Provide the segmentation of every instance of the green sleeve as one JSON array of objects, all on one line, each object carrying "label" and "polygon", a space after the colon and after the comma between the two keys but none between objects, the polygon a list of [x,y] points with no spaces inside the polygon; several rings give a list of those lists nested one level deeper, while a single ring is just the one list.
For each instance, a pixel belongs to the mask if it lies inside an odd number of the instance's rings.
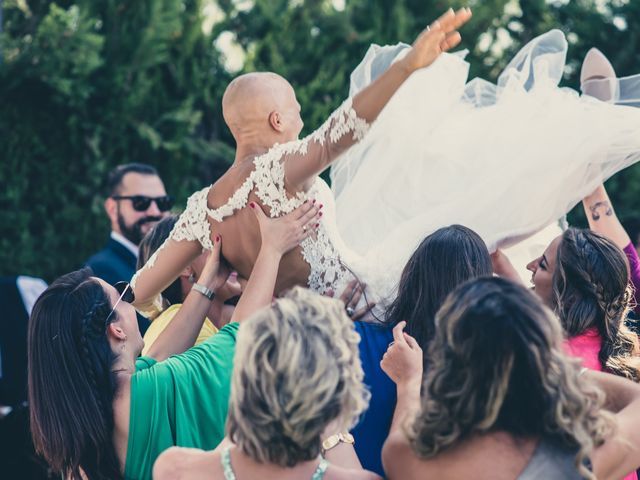
[{"label": "green sleeve", "polygon": [[234,323],[225,326],[216,334],[201,344],[161,362],[155,364],[146,357],[140,357],[137,362],[145,366],[132,377],[129,438],[125,474],[127,479],[151,479],[152,465],[161,452],[172,446],[192,447],[209,450],[215,448],[224,437],[224,427],[227,414],[238,324]]}]

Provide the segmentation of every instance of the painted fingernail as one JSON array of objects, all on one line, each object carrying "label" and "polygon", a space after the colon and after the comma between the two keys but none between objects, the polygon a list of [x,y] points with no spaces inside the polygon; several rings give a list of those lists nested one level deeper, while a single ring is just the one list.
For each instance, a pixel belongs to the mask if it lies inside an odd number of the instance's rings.
[{"label": "painted fingernail", "polygon": [[220,242],[220,236],[218,235],[216,235],[215,240],[216,243]]},{"label": "painted fingernail", "polygon": [[320,224],[318,222],[316,225],[315,223],[315,227],[318,228]]},{"label": "painted fingernail", "polygon": [[249,206],[251,207],[249,208],[255,208],[255,206],[256,206],[254,202],[250,202]]},{"label": "painted fingernail", "polygon": [[318,216],[320,216],[320,218],[323,214],[323,212],[319,212]]},{"label": "painted fingernail", "polygon": [[317,203],[316,202],[316,199],[313,199],[313,204]]}]

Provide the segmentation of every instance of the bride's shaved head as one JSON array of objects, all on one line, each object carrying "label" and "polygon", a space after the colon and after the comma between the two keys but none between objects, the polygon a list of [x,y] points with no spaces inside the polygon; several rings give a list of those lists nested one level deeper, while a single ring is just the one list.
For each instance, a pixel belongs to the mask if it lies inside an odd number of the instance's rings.
[{"label": "bride's shaved head", "polygon": [[224,94],[222,102],[223,114],[225,121],[235,137],[247,130],[265,128],[269,126],[269,117],[272,112],[279,112],[291,107],[292,102],[297,104],[292,86],[282,76],[269,72],[256,72],[242,75],[234,79],[228,86]]}]

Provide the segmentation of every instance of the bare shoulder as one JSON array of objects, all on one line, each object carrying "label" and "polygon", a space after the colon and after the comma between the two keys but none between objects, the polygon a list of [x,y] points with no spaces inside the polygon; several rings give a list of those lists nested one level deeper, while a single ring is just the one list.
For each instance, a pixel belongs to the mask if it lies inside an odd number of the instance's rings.
[{"label": "bare shoulder", "polygon": [[203,478],[203,472],[211,472],[208,466],[214,464],[216,454],[213,452],[207,452],[199,449],[178,447],[171,447],[162,453],[157,459],[153,468],[153,480],[185,480],[195,478]]},{"label": "bare shoulder", "polygon": [[419,478],[438,478],[432,476],[434,469],[433,462],[421,460],[414,452],[405,434],[401,432],[393,432],[388,437],[383,447],[382,454],[382,462],[388,478],[393,479],[407,479],[414,478],[416,472],[420,472]]},{"label": "bare shoulder", "polygon": [[361,469],[356,469],[344,468],[334,465],[330,465],[327,469],[325,476],[325,480],[382,480],[382,477],[372,472]]}]

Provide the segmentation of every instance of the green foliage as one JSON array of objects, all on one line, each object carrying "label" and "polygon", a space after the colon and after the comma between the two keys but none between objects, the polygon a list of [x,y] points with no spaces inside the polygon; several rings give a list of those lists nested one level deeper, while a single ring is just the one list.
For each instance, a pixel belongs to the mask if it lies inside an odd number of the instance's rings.
[{"label": "green foliage", "polygon": [[[609,56],[621,76],[637,72],[640,66],[640,31],[629,27],[640,24],[640,2],[633,0],[468,0],[345,0],[342,10],[331,0],[220,0],[215,2],[224,15],[209,34],[203,31],[203,7],[214,0],[30,0],[4,0],[4,33],[0,40],[0,142],[0,262],[4,274],[27,273],[50,279],[77,266],[102,244],[109,228],[102,212],[102,182],[107,171],[117,164],[134,161],[148,162],[158,167],[170,192],[182,203],[191,191],[218,178],[233,158],[233,143],[221,117],[220,98],[232,75],[224,67],[224,58],[213,45],[229,31],[246,54],[242,71],[272,70],[291,80],[302,106],[306,133],[317,127],[348,94],[349,75],[372,43],[411,42],[418,32],[448,7],[472,6],[475,17],[463,30],[463,47],[470,50],[471,76],[481,76],[494,81],[513,53],[534,36],[555,27],[569,35],[570,47],[565,84],[577,88],[580,63],[588,48],[596,46]],[[622,218],[635,215],[636,199],[640,197],[640,167],[628,169],[609,183],[609,191]]]},{"label": "green foliage", "polygon": [[169,189],[182,201],[195,189],[215,180],[233,158],[229,142],[220,141],[220,98],[229,76],[218,64],[217,52],[211,46],[211,39],[202,33],[201,1],[160,0],[111,1],[90,0],[71,3],[19,2],[6,4],[0,75],[0,135],[3,147],[0,152],[0,226],[0,263],[4,274],[25,273],[51,278],[78,266],[104,242],[109,229],[102,208],[105,174],[117,164],[135,161],[148,162],[158,167]]}]

